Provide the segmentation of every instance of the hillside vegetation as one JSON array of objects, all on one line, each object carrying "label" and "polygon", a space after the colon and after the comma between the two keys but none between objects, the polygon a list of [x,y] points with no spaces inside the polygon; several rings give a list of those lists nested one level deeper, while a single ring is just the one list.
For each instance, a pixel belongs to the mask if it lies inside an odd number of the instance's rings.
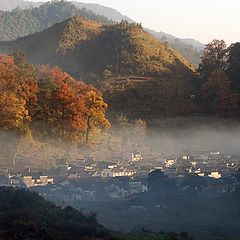
[{"label": "hillside vegetation", "polygon": [[5,11],[10,11],[18,7],[21,8],[27,8],[39,6],[44,3],[40,2],[36,2],[20,0],[1,0],[0,10]]},{"label": "hillside vegetation", "polygon": [[31,193],[24,190],[16,190],[9,188],[0,188],[0,198],[1,202],[0,211],[1,211],[0,218],[0,239],[56,239],[60,240],[81,239],[99,239],[97,240],[106,239],[114,239],[109,231],[97,222],[95,214],[84,215],[80,212],[71,207],[67,207],[63,209],[54,205],[54,204],[45,201],[35,193]]},{"label": "hillside vegetation", "polygon": [[166,44],[161,43],[148,33],[144,31],[141,25],[137,24],[130,24],[126,21],[113,25],[105,25],[99,22],[94,21],[90,21],[80,17],[74,17],[64,22],[57,24],[46,30],[12,42],[0,43],[0,51],[3,53],[9,53],[21,51],[26,53],[31,63],[38,64],[45,64],[58,65],[68,72],[88,83],[93,83],[102,90],[109,104],[111,112],[123,113],[127,114],[148,116],[157,114],[174,115],[183,114],[194,111],[194,101],[191,100],[191,95],[195,93],[195,87],[193,73],[190,65],[182,56],[172,49]]},{"label": "hillside vegetation", "polygon": [[0,11],[0,41],[7,41],[12,40],[47,29],[55,24],[63,21],[71,17],[76,16],[81,16],[90,19],[95,20],[106,23],[109,22],[108,19],[102,16],[94,14],[93,12],[85,8],[81,9],[70,3],[62,1],[56,2],[49,2],[42,5],[38,7],[34,8],[23,9],[17,8],[10,12]]},{"label": "hillside vegetation", "polygon": [[[0,11],[9,11],[15,9],[13,12],[1,12],[0,17],[1,21],[0,26],[1,31],[0,36],[0,40],[8,41],[20,37],[25,36],[32,33],[41,31],[50,27],[56,23],[63,21],[70,17],[77,16],[83,16],[89,19],[96,19],[103,22],[107,22],[111,21],[116,22],[121,22],[122,20],[126,20],[130,23],[134,23],[134,20],[133,20],[114,9],[97,4],[77,2],[71,2],[56,1],[45,4],[42,2],[34,2],[18,0],[1,0]],[[167,42],[170,46],[181,54],[195,67],[200,63],[200,59],[204,45],[197,41],[190,39],[180,39],[163,32],[158,32],[145,28],[146,31],[154,35],[160,42]],[[40,8],[32,8],[40,6]]]}]

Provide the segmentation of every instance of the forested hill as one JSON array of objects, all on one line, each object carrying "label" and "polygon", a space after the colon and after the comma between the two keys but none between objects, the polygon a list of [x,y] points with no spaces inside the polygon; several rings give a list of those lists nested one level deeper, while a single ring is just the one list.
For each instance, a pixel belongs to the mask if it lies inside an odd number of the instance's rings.
[{"label": "forested hill", "polygon": [[94,14],[93,12],[85,8],[81,9],[77,7],[71,3],[62,1],[58,1],[54,2],[49,2],[44,4],[39,7],[28,9],[23,9],[17,8],[10,12],[0,11],[0,41],[7,41],[15,39],[32,34],[36,32],[39,32],[52,26],[57,23],[61,22],[73,16],[81,16],[91,20],[96,20],[100,22],[107,23],[111,22],[107,18],[99,15]]},{"label": "forested hill", "polygon": [[85,215],[71,207],[67,207],[62,209],[49,202],[44,201],[43,199],[36,194],[23,190],[15,190],[10,188],[0,187],[0,199],[1,203],[0,208],[1,213],[0,216],[0,239],[56,239],[60,240],[79,239],[89,239],[93,240],[97,239],[99,240],[116,239],[112,237],[110,232],[97,222],[95,214]]},{"label": "forested hill", "polygon": [[0,208],[0,240],[12,239],[28,239],[49,240],[53,239],[62,240],[144,240],[156,239],[167,240],[173,239],[176,240],[188,240],[192,239],[186,233],[182,234],[168,233],[167,232],[155,233],[148,231],[133,232],[129,233],[113,232],[107,229],[99,223],[96,218],[96,214],[92,213],[87,215],[69,206],[65,208],[58,207],[52,203],[46,201],[35,193],[24,190],[15,190],[12,188],[0,187],[0,199],[1,203]]},{"label": "forested hill", "polygon": [[[44,3],[18,0],[1,0],[0,11],[13,10],[13,12],[0,13],[0,41],[4,40],[8,41],[19,37],[26,36],[32,33],[46,29],[54,24],[65,20],[70,17],[77,15],[84,16],[90,19],[96,19],[104,22],[108,21],[121,22],[122,20],[126,20],[130,23],[135,22],[128,17],[121,14],[121,13],[114,9],[97,4],[89,3],[75,2],[69,3],[71,2],[56,1],[53,3],[44,4],[40,9],[33,9],[33,7],[38,7]],[[159,32],[148,29],[144,29],[155,36],[159,41],[166,42],[174,49],[184,56],[189,62],[195,66],[199,64],[201,55],[204,45],[192,39],[181,39],[177,38],[172,35],[163,32]],[[18,7],[18,10],[14,9]],[[48,14],[52,12],[52,15]]]},{"label": "forested hill", "polygon": [[118,112],[144,114],[174,114],[187,111],[192,111],[192,103],[190,96],[195,93],[193,81],[193,72],[188,62],[179,54],[165,44],[158,41],[143,29],[141,25],[124,22],[113,25],[105,25],[99,22],[86,20],[80,17],[75,17],[56,25],[45,31],[23,38],[17,40],[13,42],[0,44],[0,52],[5,53],[20,51],[27,53],[30,62],[36,64],[46,64],[57,65],[76,77],[81,78],[86,82],[91,83],[97,83],[107,98],[111,110],[114,110]]},{"label": "forested hill", "polygon": [[37,2],[21,0],[1,0],[0,2],[1,2],[0,6],[0,10],[5,11],[10,11],[18,7],[23,9],[26,8],[34,7],[39,6],[44,3],[40,2]]}]

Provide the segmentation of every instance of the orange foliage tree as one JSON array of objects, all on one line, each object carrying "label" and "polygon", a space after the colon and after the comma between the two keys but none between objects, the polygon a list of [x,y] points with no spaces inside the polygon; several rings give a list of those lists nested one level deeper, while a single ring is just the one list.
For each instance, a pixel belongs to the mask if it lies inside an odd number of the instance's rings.
[{"label": "orange foliage tree", "polygon": [[90,132],[91,133],[95,131],[100,128],[107,128],[111,127],[109,122],[105,116],[105,112],[108,106],[107,105],[104,101],[102,96],[96,91],[95,92],[93,88],[92,90],[88,91],[85,97],[85,102],[87,110],[86,119],[87,126],[86,137],[86,143],[89,143]]},{"label": "orange foliage tree", "polygon": [[94,130],[111,126],[105,116],[107,105],[104,101],[100,93],[93,87],[85,84],[74,79],[68,74],[57,67],[53,67],[43,66],[35,67],[26,63],[24,55],[17,53],[13,57],[0,54],[0,128],[19,128],[31,120],[33,121],[29,127],[40,136],[45,132],[48,137],[53,136],[72,141],[84,142],[88,142],[89,136]]},{"label": "orange foliage tree", "polygon": [[22,99],[20,99],[13,93],[0,93],[0,128],[9,129],[15,128],[22,129],[23,126],[25,122],[29,121],[31,119],[28,113],[28,111],[26,107],[26,101]]}]

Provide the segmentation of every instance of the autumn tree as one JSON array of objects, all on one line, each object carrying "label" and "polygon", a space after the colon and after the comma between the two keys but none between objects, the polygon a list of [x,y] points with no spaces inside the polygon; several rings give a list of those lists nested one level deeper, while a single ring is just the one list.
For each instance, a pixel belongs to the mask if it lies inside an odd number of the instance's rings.
[{"label": "autumn tree", "polygon": [[105,129],[110,127],[110,123],[109,122],[105,116],[105,112],[108,106],[107,105],[104,101],[103,98],[97,91],[91,90],[86,94],[85,99],[85,103],[87,110],[86,114],[87,122],[86,139],[86,143],[89,143],[89,140],[90,134],[98,129]]},{"label": "autumn tree", "polygon": [[107,105],[104,101],[100,93],[93,87],[76,80],[68,74],[57,67],[51,68],[47,66],[34,67],[26,62],[25,54],[20,53],[16,53],[11,56],[0,55],[0,84],[1,98],[0,100],[2,113],[1,114],[1,126],[9,128],[10,126],[19,127],[27,119],[32,119],[32,126],[35,132],[40,132],[36,129],[44,129],[47,135],[60,136],[69,140],[77,140],[89,138],[90,133],[93,133],[96,129],[111,126],[105,116]]},{"label": "autumn tree", "polygon": [[25,123],[27,123],[30,119],[29,112],[27,107],[27,103],[24,97],[20,94],[19,90],[20,88],[20,84],[17,80],[16,67],[14,63],[14,59],[10,56],[1,55],[0,58],[0,127],[6,129],[22,129]]},{"label": "autumn tree", "polygon": [[14,74],[16,85],[16,93],[22,98],[26,101],[26,105],[28,109],[30,115],[32,116],[36,107],[37,95],[37,89],[38,91],[37,85],[35,72],[35,68],[34,66],[27,63],[25,54],[20,52],[13,54],[14,66],[15,64]]},{"label": "autumn tree", "polygon": [[87,110],[85,106],[84,100],[83,96],[78,96],[71,88],[68,83],[63,83],[59,88],[55,94],[55,99],[56,103],[54,106],[54,110],[56,114],[56,117],[54,121],[56,125],[61,129],[61,133],[62,137],[68,136],[69,139],[74,140],[81,138],[86,130],[87,127],[84,114]]},{"label": "autumn tree", "polygon": [[213,40],[211,43],[207,44],[203,52],[203,57],[202,55],[200,66],[199,64],[198,72],[200,76],[203,81],[207,81],[211,74],[214,70],[220,70],[224,71],[226,69],[227,65],[227,48],[226,43],[222,40]]},{"label": "autumn tree", "polygon": [[16,88],[14,74],[14,61],[12,57],[4,55],[0,55],[0,91],[3,92],[7,92],[14,91]]},{"label": "autumn tree", "polygon": [[232,90],[232,84],[227,74],[220,70],[215,70],[211,75],[208,80],[203,86],[202,91],[203,91],[203,95],[207,100],[208,103],[211,108],[212,111],[216,112],[217,115],[224,117],[229,117],[233,116],[236,112],[237,110],[238,98],[239,98],[237,93],[236,92]]},{"label": "autumn tree", "polygon": [[26,106],[26,101],[23,100],[18,98],[14,93],[10,93],[2,92],[4,93],[0,93],[0,128],[10,129],[14,128],[18,129],[22,129],[24,125],[24,123],[30,120]]}]

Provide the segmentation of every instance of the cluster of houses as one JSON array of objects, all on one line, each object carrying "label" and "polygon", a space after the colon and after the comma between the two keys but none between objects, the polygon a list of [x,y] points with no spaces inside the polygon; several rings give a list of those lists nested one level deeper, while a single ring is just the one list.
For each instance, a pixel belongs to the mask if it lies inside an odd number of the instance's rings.
[{"label": "cluster of houses", "polygon": [[133,152],[126,161],[120,159],[112,163],[108,162],[99,162],[93,157],[80,157],[74,161],[68,162],[63,159],[57,160],[55,168],[49,170],[29,169],[22,171],[18,169],[0,169],[0,186],[10,186],[29,189],[37,192],[44,197],[55,202],[90,201],[112,199],[118,199],[125,198],[132,195],[148,191],[147,184],[147,177],[150,172],[157,169],[161,169],[168,177],[176,179],[180,181],[187,175],[191,174],[205,178],[207,185],[206,189],[221,193],[236,191],[236,181],[232,176],[237,173],[239,166],[239,161],[240,157],[224,155],[219,152],[214,152],[210,153],[204,152],[192,152],[174,156],[143,157],[140,152]]},{"label": "cluster of houses", "polygon": [[172,178],[179,177],[183,177],[188,174],[192,174],[197,175],[201,177],[206,177],[215,179],[219,179],[230,176],[236,173],[240,166],[240,156],[234,156],[222,154],[219,152],[203,152],[197,151],[186,154],[177,155],[161,157],[156,160],[154,164],[158,166],[158,168],[162,169],[165,174]]}]

